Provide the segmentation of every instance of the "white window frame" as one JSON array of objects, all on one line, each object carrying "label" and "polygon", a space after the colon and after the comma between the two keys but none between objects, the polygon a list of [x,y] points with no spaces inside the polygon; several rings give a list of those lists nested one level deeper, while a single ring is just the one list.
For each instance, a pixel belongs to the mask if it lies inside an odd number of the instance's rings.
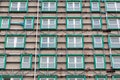
[{"label": "white window frame", "polygon": [[[104,56],[95,56],[95,58],[96,68],[104,68],[105,65],[104,60]],[[98,59],[96,59],[100,57],[102,60],[102,62],[98,62]],[[97,63],[98,64],[103,64],[103,67],[98,67]]]},{"label": "white window frame", "polygon": [[[56,58],[55,56],[41,56],[40,58],[40,68],[43,68],[43,67],[41,67],[41,64],[46,64],[46,67],[44,66],[44,68],[51,68],[55,68],[56,66],[56,60],[55,62]],[[41,62],[43,60],[41,59],[45,57],[47,60],[47,62]],[[50,62],[50,58],[53,58],[54,60],[54,62]],[[49,67],[50,64],[54,64],[54,67]]]},{"label": "white window frame", "polygon": [[[99,28],[94,26],[99,26],[100,29],[101,27],[101,23],[100,19],[97,18],[95,19],[92,19],[93,24],[93,28],[97,28],[95,29]],[[95,24],[96,19],[99,20],[98,23],[100,24],[96,24],[96,22]]]},{"label": "white window frame", "polygon": [[[56,19],[46,19],[42,19],[42,28],[44,28],[43,25],[45,25],[46,25],[48,29],[52,28],[49,26],[53,25],[52,29],[54,27],[56,27]],[[54,24],[53,24],[49,23],[52,21],[51,20],[54,20]],[[48,23],[44,24],[44,20],[47,20],[47,22]],[[46,28],[46,27],[45,26],[45,28]]]},{"label": "white window frame", "polygon": [[[24,37],[20,37],[21,38],[23,38],[23,41],[21,42],[17,42],[17,40],[19,37],[13,37],[14,38],[14,42],[12,47],[15,47],[13,48],[18,47],[20,47],[16,45],[19,43],[23,43],[23,47],[24,47]],[[8,47],[8,45],[7,44],[11,42],[8,42],[9,38],[11,38],[11,37],[7,37],[7,42],[6,46]]]},{"label": "white window frame", "polygon": [[84,78],[68,78],[68,80],[72,80],[70,79],[75,80],[81,79],[79,80],[84,80]]},{"label": "white window frame", "polygon": [[[43,5],[42,10],[44,11],[56,11],[56,2],[42,2],[42,7]],[[44,10],[45,7],[44,4],[47,3],[48,7],[47,6],[47,10]],[[54,3],[55,6],[53,7],[51,7],[51,3]],[[54,9],[55,7],[55,10]]]},{"label": "white window frame", "polygon": [[[32,29],[33,27],[33,19],[29,18],[26,18],[25,21],[25,29]],[[28,20],[31,20],[31,23],[28,24]],[[26,27],[29,26],[31,27]]]},{"label": "white window frame", "polygon": [[116,2],[107,2],[107,10],[109,11],[113,11],[113,10],[109,9],[108,6],[108,4],[113,4],[115,6],[109,6],[110,7],[114,9],[115,12],[116,11],[120,11],[119,8],[120,7],[116,5],[119,4],[120,4],[120,3]]},{"label": "white window frame", "polygon": [[14,11],[21,11],[23,11],[19,9],[24,7],[20,5],[23,3],[25,4],[25,11],[26,9],[26,2],[12,2],[11,5],[11,8],[10,8],[12,12],[13,10],[12,11],[13,5],[12,7],[13,3],[17,3],[17,4],[16,8],[15,6],[13,7],[18,9]]},{"label": "white window frame", "polygon": [[[56,43],[56,37],[42,37],[42,39],[41,37],[42,41],[41,45],[44,49],[43,44],[48,44],[46,45],[48,46],[44,48],[50,48],[55,47]],[[47,42],[45,42],[43,43],[43,38],[47,38]],[[55,41],[51,42],[50,43],[50,38],[55,38],[53,40]],[[53,43],[55,45],[51,47],[50,44]]]},{"label": "white window frame", "polygon": [[120,37],[115,37],[115,38],[118,38],[119,40],[119,42],[118,43],[116,42],[112,42],[111,40],[113,37],[110,37],[110,43],[112,44],[120,44],[120,39]]},{"label": "white window frame", "polygon": [[[25,68],[30,68],[31,57],[29,56],[22,56],[22,66],[20,67]],[[29,57],[29,61],[28,62],[24,62],[24,59],[28,59],[25,57]],[[23,67],[23,65],[24,65],[27,64],[27,67]]]},{"label": "white window frame", "polygon": [[[67,2],[67,11],[77,11],[79,9],[79,12],[81,10],[81,3],[80,2]],[[79,3],[79,7],[77,8],[77,10],[76,9],[75,5],[76,3]],[[69,6],[68,6],[69,4],[72,3],[72,6],[71,9],[69,8]],[[70,9],[70,10],[69,10]],[[72,10],[71,10],[72,9]]]},{"label": "white window frame", "polygon": [[55,78],[40,78],[40,80],[45,79],[45,80],[49,80],[50,79],[55,80]]},{"label": "white window frame", "polygon": [[119,67],[115,67],[114,63],[115,64],[119,64],[120,65],[120,62],[114,62],[114,58],[119,57],[120,60],[120,56],[112,56],[112,58],[113,68],[120,68],[120,66]]},{"label": "white window frame", "polygon": [[[72,67],[69,67],[69,64],[71,63],[75,65],[74,69],[75,68],[83,68],[84,66],[83,60],[83,56],[68,56],[68,64],[68,68],[70,68]],[[77,57],[80,57],[81,58],[81,62],[78,63],[77,61]],[[74,62],[73,63],[71,62],[70,61],[70,57],[74,58]],[[81,64],[83,66],[81,67],[77,67],[77,64]]]},{"label": "white window frame", "polygon": [[[78,47],[77,47],[78,43],[79,42],[76,42],[77,38],[76,40],[77,37],[68,37],[68,45],[67,43],[68,47],[69,48],[80,48]],[[83,44],[82,41],[82,37],[78,37],[81,38],[80,42],[79,43],[81,43],[81,48]],[[69,39],[69,38],[73,38],[74,41],[70,42]],[[73,47],[70,47],[69,44],[72,43],[74,43]]]},{"label": "white window frame", "polygon": [[[91,10],[94,11],[99,11],[99,2],[93,2],[91,3],[92,7]],[[92,4],[97,3],[95,5],[98,5],[94,7],[95,6]]]},{"label": "white window frame", "polygon": [[[95,38],[94,36],[94,46],[98,45],[102,45],[100,46],[101,48],[103,44],[102,41],[102,37],[100,37],[96,36]],[[99,37],[100,41],[101,42],[96,42],[96,37],[98,39]]]},{"label": "white window frame", "polygon": [[[5,28],[9,28],[9,18],[2,18],[1,24],[1,28]],[[7,19],[7,23],[3,23],[4,21],[5,20]],[[3,27],[3,25],[4,25],[4,26]],[[8,27],[6,27],[6,26],[7,26]]]},{"label": "white window frame", "polygon": [[[67,26],[68,30],[70,28],[73,29],[70,27],[69,27],[69,21],[72,20],[73,24],[71,25],[70,26],[73,26],[74,29],[78,28],[82,28],[82,24],[81,19],[67,19],[68,22],[67,23],[68,25]],[[79,20],[80,24],[76,24],[76,20]],[[78,26],[80,27],[75,27]]]}]

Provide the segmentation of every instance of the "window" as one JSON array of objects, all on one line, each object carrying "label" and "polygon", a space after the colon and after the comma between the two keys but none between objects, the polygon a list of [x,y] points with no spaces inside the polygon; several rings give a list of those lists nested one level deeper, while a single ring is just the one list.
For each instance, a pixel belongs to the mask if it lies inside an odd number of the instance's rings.
[{"label": "window", "polygon": [[57,69],[57,56],[54,54],[48,54],[50,55],[46,54],[42,55],[44,54],[40,54],[39,57],[39,69]]},{"label": "window", "polygon": [[4,54],[0,54],[0,69],[5,69],[6,67],[6,55]]},{"label": "window", "polygon": [[100,11],[100,4],[99,0],[95,2],[94,1],[94,0],[89,3],[91,4],[90,7],[92,12],[96,12]]},{"label": "window", "polygon": [[66,80],[86,80],[86,76],[84,75],[67,75],[66,78]]},{"label": "window", "polygon": [[111,56],[110,54],[112,68],[115,69],[120,69],[120,55],[118,54],[112,54]]},{"label": "window", "polygon": [[103,75],[96,75],[95,78],[95,80],[107,80],[107,76]]},{"label": "window", "polygon": [[102,21],[101,17],[92,17],[91,22],[92,20],[92,29],[96,29],[94,30],[98,29],[102,29]]},{"label": "window", "polygon": [[106,69],[106,59],[104,54],[95,54],[94,57],[94,68],[97,69]]},{"label": "window", "polygon": [[113,75],[112,78],[112,80],[120,80],[120,75]]},{"label": "window", "polygon": [[24,29],[34,29],[34,17],[24,17]]},{"label": "window", "polygon": [[57,80],[57,76],[53,75],[49,76],[40,75],[39,77],[38,75],[38,80]]},{"label": "window", "polygon": [[93,48],[98,49],[104,48],[104,37],[101,35],[93,35],[92,38],[93,36],[92,40],[93,38]]},{"label": "window", "polygon": [[23,69],[32,69],[32,54],[21,54],[21,63],[20,68]]},{"label": "window", "polygon": [[66,29],[72,30],[75,29],[82,29],[83,28],[82,19],[81,17],[67,17],[66,19],[67,23],[66,21],[67,25],[66,23]]},{"label": "window", "polygon": [[23,76],[10,76],[4,75],[0,75],[0,80],[23,80]]},{"label": "window", "polygon": [[116,12],[120,11],[120,5],[119,7],[120,3],[120,2],[106,2],[106,11],[110,12],[113,11],[111,12],[115,12],[118,11]]},{"label": "window", "polygon": [[74,54],[69,54],[66,56],[67,60],[66,63],[67,61],[66,66],[66,68],[69,69],[84,69],[85,68],[84,61],[84,55],[82,54],[74,55],[76,54],[72,55]]},{"label": "window", "polygon": [[120,19],[116,17],[117,18],[113,17],[108,17],[107,20],[107,28],[110,29],[117,30],[115,29],[120,29]]},{"label": "window", "polygon": [[49,12],[47,11],[52,12],[56,12],[57,10],[57,2],[51,1],[53,2],[47,2],[49,1],[45,2],[42,2],[42,11],[46,11]]},{"label": "window", "polygon": [[73,1],[75,2],[71,1],[67,1],[66,4],[66,11],[71,12],[81,12],[82,10],[82,2],[78,0],[79,1]]},{"label": "window", "polygon": [[40,29],[57,29],[57,18],[55,17],[42,17],[41,20]]},{"label": "window", "polygon": [[27,35],[6,35],[5,42],[5,48],[25,48],[26,36]]},{"label": "window", "polygon": [[84,43],[83,35],[66,35],[66,40],[67,38],[66,42],[67,40],[66,44],[66,48],[70,49],[74,49],[77,48],[75,49],[80,48],[84,48],[84,46],[83,41]]},{"label": "window", "polygon": [[57,47],[57,36],[55,35],[41,35],[40,38],[40,48],[45,49],[56,49]]},{"label": "window", "polygon": [[20,1],[14,0],[10,0],[10,4],[9,9],[10,12],[27,12],[28,10],[28,0],[18,0]]},{"label": "window", "polygon": [[11,18],[9,17],[0,17],[0,29],[10,29],[10,22]]},{"label": "window", "polygon": [[118,35],[109,35],[108,39],[109,43],[109,47],[112,48],[120,48],[120,36]]}]

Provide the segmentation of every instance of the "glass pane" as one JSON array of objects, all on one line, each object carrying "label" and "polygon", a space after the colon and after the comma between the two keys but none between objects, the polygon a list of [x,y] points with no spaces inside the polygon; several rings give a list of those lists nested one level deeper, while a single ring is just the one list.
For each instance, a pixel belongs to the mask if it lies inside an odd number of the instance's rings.
[{"label": "glass pane", "polygon": [[117,7],[117,11],[120,11],[120,2],[116,3]]},{"label": "glass pane", "polygon": [[39,58],[41,59],[40,62],[45,63],[47,63],[47,57],[44,56],[44,57]]},{"label": "glass pane", "polygon": [[29,28],[28,29],[32,28],[32,19],[26,19],[26,23],[25,21],[26,25],[25,28]]},{"label": "glass pane", "polygon": [[107,4],[107,9],[110,11],[115,11],[116,10],[115,7],[115,3],[114,2],[110,2],[108,3]]},{"label": "glass pane", "polygon": [[92,10],[94,11],[98,11],[99,10],[98,3],[99,2],[92,2]]},{"label": "glass pane", "polygon": [[24,56],[23,58],[23,62],[29,62],[29,56]]},{"label": "glass pane", "polygon": [[5,18],[3,19],[2,20],[1,28],[8,28],[9,19]]},{"label": "glass pane", "polygon": [[26,9],[26,2],[20,2],[20,11],[25,11]]},{"label": "glass pane", "polygon": [[11,5],[11,11],[17,11],[17,4],[19,3],[15,2],[12,2]]},{"label": "glass pane", "polygon": [[56,9],[56,3],[54,2],[50,2],[50,10],[55,11]]},{"label": "glass pane", "polygon": [[70,56],[72,57],[67,58],[70,60],[68,60],[71,64],[73,62],[74,63],[75,62],[74,57]]}]

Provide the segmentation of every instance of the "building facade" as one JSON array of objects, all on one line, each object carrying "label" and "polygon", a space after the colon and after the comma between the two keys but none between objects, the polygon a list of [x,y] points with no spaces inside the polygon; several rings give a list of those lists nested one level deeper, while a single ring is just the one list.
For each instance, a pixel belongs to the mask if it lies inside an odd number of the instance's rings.
[{"label": "building facade", "polygon": [[0,0],[0,80],[120,80],[120,0]]}]

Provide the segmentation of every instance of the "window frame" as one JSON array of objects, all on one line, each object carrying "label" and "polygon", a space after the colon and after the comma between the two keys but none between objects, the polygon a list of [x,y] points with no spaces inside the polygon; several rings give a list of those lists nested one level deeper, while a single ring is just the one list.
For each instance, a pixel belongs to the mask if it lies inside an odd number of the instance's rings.
[{"label": "window frame", "polygon": [[[8,34],[5,36],[5,40],[4,47],[8,49],[24,49],[26,46],[26,35],[24,34]],[[24,39],[24,46],[22,47],[7,47],[7,43],[8,37],[17,37],[15,38],[19,37],[23,37]]]},{"label": "window frame", "polygon": [[[27,30],[31,30],[32,29],[33,31],[34,27],[34,22],[35,18],[32,16],[27,17],[29,16],[25,16],[24,19],[24,29]],[[32,28],[26,28],[26,19],[32,19]]]},{"label": "window frame", "polygon": [[[120,25],[119,25],[118,21],[119,22],[118,20],[120,20],[120,17],[112,17],[110,16],[106,18],[107,28],[107,29],[112,30],[120,30]],[[117,19],[117,24],[118,22],[117,26],[119,26],[119,28],[110,28],[109,24],[110,25],[109,23],[109,19]]]},{"label": "window frame", "polygon": [[[58,18],[56,17],[51,17],[53,16],[49,17],[41,17],[40,20],[40,30],[57,30],[58,26]],[[42,27],[43,23],[42,25],[43,20],[42,22],[43,19],[55,19],[56,21],[55,20],[56,24],[55,28],[44,28]]]},{"label": "window frame", "polygon": [[[83,58],[85,58],[84,54],[67,54],[66,57],[66,69],[69,70],[84,70],[85,68],[85,59]],[[68,58],[71,56],[75,56],[73,57],[81,56],[82,57],[82,61],[83,65],[82,63],[83,67],[84,68],[70,68],[69,69],[68,64],[69,66],[68,61],[69,63]]]},{"label": "window frame", "polygon": [[20,78],[20,80],[23,80],[23,76],[21,75],[0,75],[0,80],[2,80],[2,78],[11,78],[9,79],[14,78]]},{"label": "window frame", "polygon": [[[105,54],[94,54],[94,69],[99,70],[105,70],[106,68],[106,58]],[[96,56],[97,58],[98,56],[103,57],[104,61],[104,68],[97,68]]]},{"label": "window frame", "polygon": [[38,75],[38,80],[42,80],[39,78],[54,78],[54,80],[57,80],[58,76],[56,75]]},{"label": "window frame", "polygon": [[[72,17],[68,16],[67,18],[66,16],[66,30],[79,30],[83,29],[83,21],[82,17]],[[68,20],[71,19],[75,19],[73,20],[78,19],[80,19],[81,25],[79,28],[74,28],[76,27],[70,28],[68,28],[69,21]]]},{"label": "window frame", "polygon": [[118,80],[115,78],[120,78],[120,75],[112,75],[112,80]]},{"label": "window frame", "polygon": [[[20,69],[32,69],[32,54],[21,54],[20,59]],[[30,68],[25,68],[21,67],[23,66],[23,57],[25,57],[28,56],[30,60],[29,61],[30,65],[29,63],[30,67],[29,65]]]},{"label": "window frame", "polygon": [[[28,0],[10,0],[9,7],[9,12],[28,12]],[[26,6],[25,4],[26,8],[26,10],[24,11],[22,11],[18,10],[20,11],[17,10],[13,11],[15,10],[11,10],[12,4],[12,2],[26,2]]]},{"label": "window frame", "polygon": [[71,80],[68,78],[81,78],[85,80],[86,80],[86,76],[84,75],[67,75],[66,78],[66,80]]},{"label": "window frame", "polygon": [[[108,12],[120,12],[120,10],[119,10],[112,11],[114,10],[108,10],[108,7],[107,6],[109,2],[112,2],[116,5],[116,3],[120,3],[120,1],[118,0],[106,0],[105,5],[105,10]],[[115,6],[115,7],[116,7],[117,6]]]},{"label": "window frame", "polygon": [[[66,0],[66,12],[82,12],[82,0]],[[78,2],[80,3],[80,10],[78,11],[75,10],[73,11],[68,10],[68,3],[71,2],[75,2],[73,3]]]},{"label": "window frame", "polygon": [[[66,48],[69,49],[83,49],[84,47],[84,36],[80,34],[67,34],[66,37]],[[81,37],[82,39],[82,47],[76,47],[78,48],[74,47],[68,47],[68,38],[71,37]]]},{"label": "window frame", "polygon": [[[119,34],[118,35],[116,34],[116,35],[113,35],[113,34],[108,35],[108,47],[113,49],[119,49],[120,48],[120,46],[117,47],[112,47],[112,44],[111,44],[111,39],[110,39],[111,37],[118,37],[119,38],[119,41],[120,41],[120,35]],[[119,43],[120,43],[120,42]]]},{"label": "window frame", "polygon": [[103,79],[107,80],[107,76],[105,75],[95,75],[95,80],[98,80],[100,78],[105,78]]},{"label": "window frame", "polygon": [[[39,60],[37,61],[39,61],[38,66],[38,68],[41,70],[45,70],[43,69],[48,70],[56,70],[57,68],[57,55],[55,54],[39,54],[38,57]],[[53,68],[41,68],[40,65],[41,64],[40,61],[40,57],[43,57],[41,56],[46,56],[50,57],[53,56],[55,60],[54,59],[55,65],[54,63],[55,67]]]},{"label": "window frame", "polygon": [[[100,0],[90,0],[90,11],[93,12],[100,12],[101,11],[100,4]],[[95,2],[97,2],[98,10],[93,10],[92,7],[93,9],[93,4],[91,4]]]},{"label": "window frame", "polygon": [[[41,35],[40,36],[40,49],[57,49],[57,44],[58,46],[57,39],[58,41],[57,36],[58,35],[50,34],[43,34]],[[42,37],[54,37],[55,39],[55,43],[54,41],[55,45],[54,47],[42,47]]]},{"label": "window frame", "polygon": [[119,68],[115,68],[114,66],[113,57],[115,56],[119,56],[120,58],[120,54],[112,54],[111,53],[110,58],[112,69],[116,70],[120,70],[120,66]]},{"label": "window frame", "polygon": [[[56,0],[48,0],[50,1],[45,0],[41,0],[41,11],[44,12],[57,12],[58,10],[58,1]],[[56,10],[45,10],[43,9],[44,7],[43,8],[44,2],[49,2],[47,3],[54,2],[56,3]]]},{"label": "window frame", "polygon": [[[4,16],[0,17],[0,28],[0,29],[4,29],[2,30],[6,29],[4,30],[10,29],[11,19],[11,17],[9,16],[5,17]],[[2,19],[6,19],[6,17],[9,21],[8,22],[8,28],[3,28],[1,27],[2,25]]]},{"label": "window frame", "polygon": [[[92,35],[92,44],[94,49],[104,49],[104,36],[102,35],[96,34],[98,35]],[[95,37],[99,37],[103,40],[101,42],[102,44],[101,43],[102,47],[96,47],[95,40],[94,41]]]},{"label": "window frame", "polygon": [[7,55],[5,54],[0,54],[0,56],[3,56],[4,58],[4,67],[2,68],[0,68],[0,70],[2,70],[6,69],[7,59]]},{"label": "window frame", "polygon": [[[101,30],[103,26],[102,25],[102,18],[100,17],[91,17],[92,29],[93,30]],[[99,19],[100,23],[100,28],[95,28],[94,25],[94,21],[93,20],[95,19]]]}]

